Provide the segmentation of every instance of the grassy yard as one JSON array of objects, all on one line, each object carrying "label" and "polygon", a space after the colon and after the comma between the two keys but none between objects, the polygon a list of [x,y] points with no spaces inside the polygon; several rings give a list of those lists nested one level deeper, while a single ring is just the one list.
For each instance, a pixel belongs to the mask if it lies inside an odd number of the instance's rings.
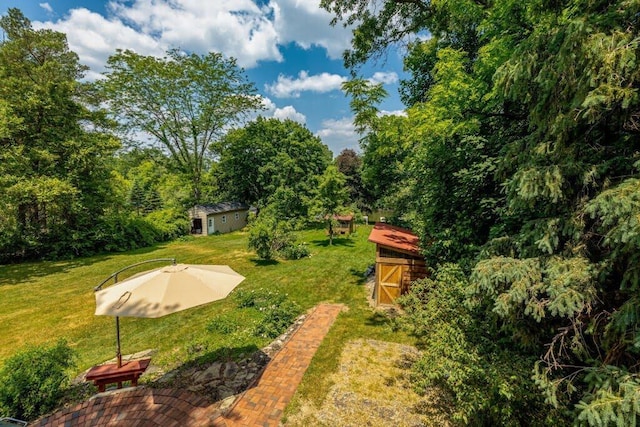
[{"label": "grassy yard", "polygon": [[[115,353],[115,327],[113,318],[94,315],[93,288],[112,273],[128,265],[153,258],[176,257],[178,263],[201,264],[227,264],[247,278],[228,299],[156,319],[121,318],[122,351],[125,355],[147,349],[157,349],[153,362],[166,371],[187,363],[219,357],[228,357],[257,350],[267,344],[269,339],[254,336],[249,332],[258,315],[254,310],[238,308],[233,296],[236,292],[270,288],[285,293],[305,311],[320,302],[343,303],[349,308],[341,314],[318,351],[289,410],[294,412],[302,400],[319,405],[331,386],[330,374],[337,369],[341,351],[347,342],[361,337],[411,344],[411,338],[392,330],[388,320],[367,305],[363,273],[375,260],[375,246],[366,241],[371,227],[360,226],[353,237],[336,239],[330,247],[323,230],[311,230],[299,233],[300,240],[307,242],[311,250],[312,257],[296,261],[263,262],[247,249],[247,233],[237,232],[225,235],[191,238],[138,251],[57,262],[44,262],[0,266],[0,325],[0,364],[17,350],[29,345],[55,342],[59,338],[65,338],[78,353],[78,372],[113,357]],[[206,326],[214,321],[238,324],[231,333],[209,331]],[[155,264],[148,264],[140,270],[154,268]]]}]

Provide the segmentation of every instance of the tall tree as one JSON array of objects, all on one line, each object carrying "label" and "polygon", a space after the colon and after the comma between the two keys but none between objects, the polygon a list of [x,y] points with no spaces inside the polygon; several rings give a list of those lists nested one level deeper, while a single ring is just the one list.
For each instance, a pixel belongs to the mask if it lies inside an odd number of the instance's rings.
[{"label": "tall tree", "polygon": [[348,199],[348,189],[346,186],[346,177],[333,165],[329,165],[321,177],[318,186],[315,204],[315,211],[327,221],[329,240],[329,245],[333,244],[333,228],[335,220],[335,216],[340,213]]},{"label": "tall tree", "polygon": [[344,149],[336,157],[334,161],[338,171],[345,175],[346,179],[346,184],[349,190],[349,202],[357,207],[360,211],[371,211],[373,201],[370,195],[364,186],[362,178],[362,159],[358,153],[351,149]]},{"label": "tall tree", "polygon": [[0,20],[0,26],[4,33],[0,48],[0,120],[0,184],[3,196],[0,200],[0,258],[5,260],[26,257],[78,254],[92,246],[91,229],[108,208],[111,200],[109,172],[105,162],[119,145],[118,141],[99,130],[106,125],[101,110],[89,110],[82,101],[86,101],[86,87],[78,82],[86,68],[78,63],[78,56],[69,50],[65,35],[51,30],[34,30],[29,20],[18,9],[11,9]]},{"label": "tall tree", "polygon": [[305,127],[291,120],[267,119],[260,117],[244,127],[230,132],[222,141],[220,148],[220,160],[217,166],[217,183],[225,198],[239,200],[263,208],[276,200],[279,207],[287,207],[288,212],[280,212],[290,218],[307,217],[309,205],[319,178],[331,161],[331,153],[325,145]]},{"label": "tall tree", "polygon": [[228,130],[242,122],[250,112],[260,108],[260,100],[255,94],[255,88],[233,58],[226,58],[220,53],[210,53],[206,55],[186,54],[178,50],[169,50],[163,58],[140,55],[128,50],[119,51],[108,60],[104,81],[98,82],[103,94],[109,102],[110,109],[126,130],[151,135],[152,140],[169,153],[180,171],[187,175],[191,181],[193,202],[200,202],[204,175],[209,168],[212,154],[210,150],[212,142],[219,140]]}]

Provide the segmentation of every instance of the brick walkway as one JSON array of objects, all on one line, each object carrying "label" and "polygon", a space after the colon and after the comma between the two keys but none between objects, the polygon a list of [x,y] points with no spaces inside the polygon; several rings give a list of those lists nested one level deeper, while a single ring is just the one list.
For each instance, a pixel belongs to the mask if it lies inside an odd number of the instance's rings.
[{"label": "brick walkway", "polygon": [[222,427],[255,426],[278,426],[284,409],[291,399],[315,353],[342,308],[338,305],[321,304],[317,306],[269,363],[261,376],[254,385],[241,395],[226,415],[220,416],[203,397],[181,390],[138,388],[100,395],[77,405],[57,412],[30,425],[43,426],[178,426],[218,426]]},{"label": "brick walkway", "polygon": [[299,384],[317,349],[341,310],[343,306],[322,304],[318,306],[268,365],[255,387],[248,389],[231,410],[224,416],[216,419],[214,425],[225,426],[278,426],[283,411],[291,399]]}]

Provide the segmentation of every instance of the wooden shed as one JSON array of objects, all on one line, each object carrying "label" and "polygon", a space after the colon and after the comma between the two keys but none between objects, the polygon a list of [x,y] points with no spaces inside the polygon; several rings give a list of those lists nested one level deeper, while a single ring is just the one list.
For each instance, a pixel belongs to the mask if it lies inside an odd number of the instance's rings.
[{"label": "wooden shed", "polygon": [[427,270],[425,261],[419,250],[419,240],[417,236],[407,229],[390,225],[385,223],[376,223],[370,234],[368,240],[376,244],[376,265],[375,270],[376,278],[373,297],[377,305],[385,305],[394,304],[397,297],[407,292],[411,283],[416,280],[427,276]]}]

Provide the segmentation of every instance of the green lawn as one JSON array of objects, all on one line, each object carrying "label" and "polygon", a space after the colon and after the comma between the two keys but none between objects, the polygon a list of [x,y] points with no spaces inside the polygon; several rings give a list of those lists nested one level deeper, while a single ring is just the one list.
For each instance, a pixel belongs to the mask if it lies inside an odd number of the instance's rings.
[{"label": "green lawn", "polygon": [[[329,388],[328,373],[336,369],[342,347],[349,340],[369,337],[382,340],[411,343],[411,338],[392,330],[387,319],[370,309],[366,302],[363,273],[375,260],[375,246],[366,240],[371,227],[360,226],[353,237],[337,239],[330,247],[323,230],[312,230],[299,233],[299,238],[309,244],[312,256],[304,260],[269,262],[260,261],[247,248],[247,233],[237,232],[225,235],[190,238],[151,248],[120,254],[111,254],[69,261],[32,263],[0,266],[0,300],[2,304],[0,315],[0,364],[17,350],[27,345],[52,343],[59,338],[65,338],[78,352],[78,372],[113,357],[115,352],[115,330],[113,317],[94,316],[93,288],[112,273],[128,265],[153,258],[176,257],[179,263],[202,264],[227,264],[247,278],[236,290],[278,289],[306,310],[321,302],[343,303],[350,309],[341,314],[318,351],[293,402],[293,410],[302,398],[319,404]],[[167,370],[191,362],[223,356],[228,357],[261,348],[271,340],[252,336],[250,326],[259,317],[255,310],[238,308],[232,294],[228,299],[156,319],[121,318],[122,351],[127,354],[147,349],[157,349],[153,363]],[[236,322],[240,327],[232,333],[209,332],[205,326],[214,319]],[[149,263],[140,270],[154,268]]]}]

